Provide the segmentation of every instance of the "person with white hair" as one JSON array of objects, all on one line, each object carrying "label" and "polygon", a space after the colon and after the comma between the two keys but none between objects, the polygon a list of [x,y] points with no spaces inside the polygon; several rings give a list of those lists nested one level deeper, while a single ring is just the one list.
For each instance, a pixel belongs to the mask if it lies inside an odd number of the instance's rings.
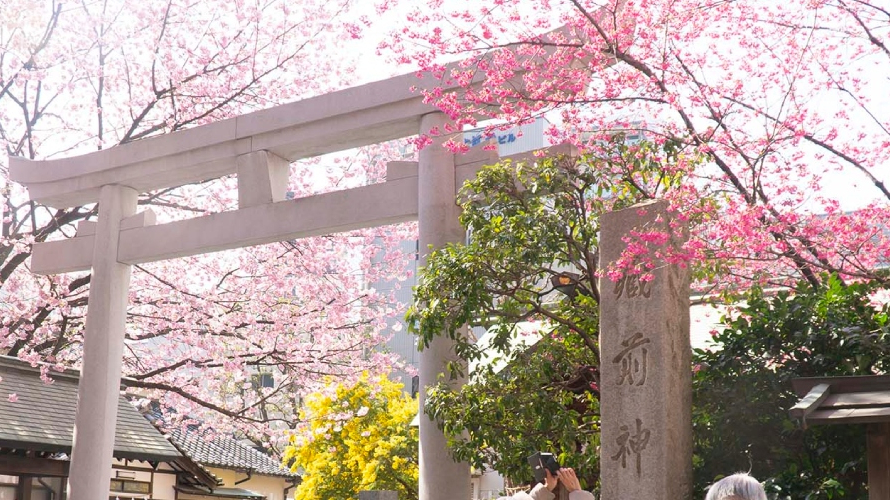
[{"label": "person with white hair", "polygon": [[754,478],[746,473],[738,473],[723,478],[709,487],[705,500],[768,500],[763,486]]},{"label": "person with white hair", "polygon": [[569,493],[569,500],[594,500],[593,494],[581,489],[580,483],[575,472],[572,468],[560,468],[555,476],[545,469],[545,478],[544,483],[538,483],[530,492],[521,492],[509,497],[502,497],[497,500],[551,500],[555,499],[555,495],[553,491],[560,482],[565,486]]}]

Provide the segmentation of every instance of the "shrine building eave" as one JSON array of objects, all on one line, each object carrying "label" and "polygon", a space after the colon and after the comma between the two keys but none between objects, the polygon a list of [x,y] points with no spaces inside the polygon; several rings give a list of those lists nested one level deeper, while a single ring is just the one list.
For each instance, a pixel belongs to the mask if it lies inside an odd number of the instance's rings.
[{"label": "shrine building eave", "polygon": [[834,424],[869,424],[890,422],[890,375],[870,375],[866,376],[844,376],[801,378],[792,380],[793,389],[801,399],[789,412],[791,417],[801,422],[802,426]]}]

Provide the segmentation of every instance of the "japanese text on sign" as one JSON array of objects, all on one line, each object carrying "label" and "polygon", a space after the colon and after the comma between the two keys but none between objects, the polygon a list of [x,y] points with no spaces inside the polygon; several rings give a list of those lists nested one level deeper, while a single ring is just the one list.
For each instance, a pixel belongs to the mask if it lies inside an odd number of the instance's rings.
[{"label": "japanese text on sign", "polygon": [[637,418],[635,421],[635,428],[624,425],[620,426],[621,433],[616,439],[616,443],[619,447],[619,451],[610,458],[614,461],[620,461],[622,468],[627,468],[628,458],[634,459],[637,476],[641,476],[642,470],[642,465],[641,454],[647,447],[651,434],[650,430],[643,427],[641,419]]},{"label": "japanese text on sign", "polygon": [[619,364],[619,375],[618,386],[623,384],[641,386],[645,384],[648,373],[648,349],[645,345],[651,343],[650,339],[643,336],[643,334],[638,332],[621,342],[622,350],[613,358],[612,363]]},{"label": "japanese text on sign", "polygon": [[651,294],[651,281],[642,280],[639,275],[626,275],[616,281],[613,293],[620,299],[623,295],[629,298],[642,297],[649,298]]}]

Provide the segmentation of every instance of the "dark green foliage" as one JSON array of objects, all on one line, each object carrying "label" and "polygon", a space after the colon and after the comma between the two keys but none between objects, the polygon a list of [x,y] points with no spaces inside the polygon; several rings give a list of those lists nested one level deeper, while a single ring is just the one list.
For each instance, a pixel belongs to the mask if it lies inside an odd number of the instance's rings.
[{"label": "dark green foliage", "polygon": [[[444,429],[454,455],[477,466],[493,466],[516,484],[531,479],[526,457],[536,450],[555,452],[562,463],[576,468],[588,489],[595,489],[599,471],[597,448],[599,443],[597,257],[598,214],[624,207],[676,187],[682,178],[672,164],[686,161],[673,146],[629,148],[616,141],[595,158],[548,158],[531,165],[501,164],[487,167],[462,190],[463,223],[473,237],[468,245],[451,245],[432,254],[419,280],[408,318],[423,347],[442,334],[453,340],[460,359],[480,365],[460,392],[449,387],[446,380],[431,392],[425,409]],[[714,339],[722,350],[695,352],[694,407],[696,498],[703,498],[705,487],[721,476],[744,469],[766,482],[772,497],[784,499],[866,499],[865,430],[858,426],[817,426],[803,431],[787,414],[797,400],[789,381],[796,377],[887,373],[889,344],[887,308],[875,309],[868,300],[875,287],[868,284],[847,284],[828,276],[817,290],[802,284],[797,290],[768,294],[756,288],[746,295],[743,308]],[[578,273],[579,294],[569,298],[554,291],[549,278],[567,270]],[[696,266],[699,277],[720,266],[714,262]],[[473,331],[488,331],[486,344],[478,346]],[[464,373],[466,366],[455,363],[454,374]],[[482,327],[467,331],[465,324]]]},{"label": "dark green foliage", "polygon": [[[594,487],[598,477],[598,299],[596,275],[599,214],[657,196],[681,181],[675,167],[681,155],[673,144],[626,146],[619,139],[603,146],[596,156],[544,158],[532,164],[503,163],[486,167],[462,189],[462,222],[471,236],[469,244],[454,244],[432,253],[419,279],[407,320],[425,348],[439,334],[453,339],[458,357],[471,363],[482,361],[472,375],[471,382],[457,393],[444,382],[431,392],[425,408],[442,426],[455,456],[479,467],[490,465],[515,483],[528,482],[532,474],[525,458],[536,450],[556,452],[561,463],[575,467],[588,488]],[[571,298],[554,291],[550,279],[566,269],[578,274],[578,294]],[[466,324],[480,326],[474,331],[489,331],[485,346],[477,345],[473,332],[461,327]],[[454,365],[455,375],[466,370],[462,365]]]},{"label": "dark green foliage", "polygon": [[887,307],[875,308],[869,298],[876,288],[868,284],[844,284],[836,277],[829,277],[818,290],[803,284],[793,293],[783,291],[770,296],[758,289],[751,290],[740,313],[714,340],[723,349],[711,351],[696,350],[694,355],[697,371],[694,377],[694,436],[696,447],[696,491],[702,495],[705,487],[718,477],[737,471],[751,471],[754,476],[767,482],[776,498],[805,499],[866,499],[865,426],[814,426],[804,431],[787,414],[798,398],[791,389],[790,379],[801,377],[886,373],[890,359],[890,336]]},{"label": "dark green foliage", "polygon": [[[473,237],[468,245],[451,245],[432,254],[415,290],[415,300],[407,318],[424,347],[441,334],[453,340],[460,358],[479,365],[461,391],[452,390],[445,381],[431,391],[426,409],[444,429],[454,455],[479,467],[492,466],[516,484],[530,480],[526,457],[536,450],[555,452],[563,463],[577,468],[588,489],[595,489],[599,471],[597,448],[599,443],[597,257],[598,214],[624,207],[676,187],[682,177],[670,165],[681,158],[673,146],[628,148],[617,142],[595,158],[548,158],[531,165],[501,164],[487,167],[463,189],[463,223]],[[721,476],[744,469],[765,481],[772,497],[783,499],[866,499],[865,436],[861,426],[816,426],[804,431],[787,414],[797,400],[789,381],[798,377],[887,373],[889,344],[887,309],[871,306],[872,284],[848,284],[829,276],[817,290],[802,284],[797,290],[768,294],[755,288],[745,297],[744,306],[715,339],[721,350],[695,352],[694,407],[696,498],[703,498],[705,487]],[[578,273],[579,294],[569,298],[554,291],[549,278],[567,270]],[[466,324],[484,327],[488,341],[480,346]],[[718,263],[703,263],[696,271],[703,276]],[[454,373],[464,373],[466,366],[456,363]]]},{"label": "dark green foliage", "polygon": [[[590,385],[594,380],[575,376],[583,373],[578,367],[592,358],[584,346],[571,346],[557,339],[539,342],[535,352],[517,356],[506,373],[476,377],[472,383],[458,392],[441,387],[431,393],[428,407],[431,414],[443,423],[453,455],[480,468],[490,465],[518,485],[530,480],[532,473],[525,458],[537,449],[558,453],[559,462],[575,466],[591,485],[598,476],[598,462],[595,451],[598,440],[598,394]],[[576,386],[574,391],[566,387],[566,382],[573,379],[586,381],[586,386]]]}]

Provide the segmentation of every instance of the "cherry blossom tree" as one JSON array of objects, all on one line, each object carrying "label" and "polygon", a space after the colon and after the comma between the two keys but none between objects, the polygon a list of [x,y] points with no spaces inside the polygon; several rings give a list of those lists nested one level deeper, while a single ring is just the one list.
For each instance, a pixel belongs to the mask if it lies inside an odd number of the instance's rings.
[{"label": "cherry blossom tree", "polygon": [[[359,37],[369,24],[351,0],[239,1],[15,0],[0,3],[0,138],[8,155],[48,158],[100,149],[190,127],[348,85],[352,62],[337,51],[347,39]],[[413,233],[410,226],[319,237],[194,258],[137,266],[132,279],[124,370],[131,393],[160,405],[170,423],[201,422],[221,431],[240,430],[256,440],[274,445],[285,440],[281,429],[295,427],[301,395],[314,390],[326,375],[352,379],[367,370],[389,369],[397,360],[373,349],[385,340],[385,318],[394,314],[392,299],[368,286],[378,280],[399,278],[403,262],[391,243]],[[61,369],[79,364],[90,275],[33,276],[27,267],[31,243],[74,236],[75,223],[96,217],[96,206],[56,210],[31,203],[21,187],[9,182],[6,161],[2,159],[3,230],[0,242],[0,353],[35,363],[44,361]],[[293,165],[290,189],[294,197],[380,181],[386,161],[407,155],[393,143]],[[139,200],[166,221],[237,208],[233,178],[214,182],[152,193]]]},{"label": "cherry blossom tree", "polygon": [[[846,279],[887,279],[877,271],[890,257],[890,235],[885,222],[890,214],[890,193],[885,184],[890,142],[886,86],[890,65],[890,12],[883,3],[869,0],[716,1],[690,0],[570,0],[491,2],[480,8],[471,2],[431,0],[410,12],[407,23],[380,46],[383,53],[464,86],[464,92],[449,93],[437,88],[424,89],[428,98],[454,119],[456,128],[491,117],[498,123],[521,123],[543,114],[552,120],[552,141],[569,141],[588,149],[617,133],[642,133],[651,140],[675,139],[709,161],[687,173],[691,181],[665,195],[677,210],[697,221],[684,258],[696,262],[701,286],[733,292],[755,283],[765,286],[786,285],[798,277],[819,286],[825,271],[836,272]],[[486,84],[474,83],[484,73]]]},{"label": "cherry blossom tree", "polygon": [[[442,79],[443,86],[422,91],[453,119],[452,133],[486,119],[489,129],[521,123],[542,115],[551,120],[550,139],[571,142],[590,154],[586,167],[604,178],[614,177],[634,185],[620,191],[644,199],[665,198],[692,226],[683,254],[668,256],[692,264],[700,291],[722,291],[763,307],[758,312],[746,307],[715,337],[722,347],[717,354],[700,351],[696,388],[696,448],[698,484],[712,483],[722,457],[733,456],[761,466],[772,490],[792,497],[854,494],[864,488],[854,460],[838,460],[851,450],[841,435],[828,436],[824,463],[844,464],[841,472],[822,465],[808,449],[799,456],[765,438],[769,431],[791,436],[783,387],[792,377],[886,372],[879,364],[857,363],[858,354],[834,366],[794,368],[794,355],[769,356],[751,351],[759,339],[774,354],[778,345],[804,353],[802,360],[839,360],[836,348],[825,346],[834,338],[845,345],[858,345],[855,336],[879,337],[884,329],[862,319],[884,317],[867,296],[887,287],[889,193],[885,185],[890,141],[887,86],[890,15],[885,2],[866,0],[791,0],[786,2],[713,0],[560,0],[495,2],[480,7],[470,2],[430,1],[411,12],[408,23],[380,47],[396,61],[418,65]],[[553,347],[565,350],[588,338],[586,356],[597,356],[597,276],[615,279],[629,272],[646,274],[647,240],[663,236],[646,231],[631,236],[619,265],[597,270],[595,238],[579,255],[592,258],[571,264],[588,293],[573,293],[556,303],[542,304],[563,259],[538,252],[575,241],[576,219],[553,202],[536,212],[535,188],[548,185],[551,176],[525,177],[532,168],[516,167],[488,196],[468,197],[463,218],[478,240],[436,251],[420,280],[410,315],[424,342],[439,335],[453,339],[456,352],[471,361],[503,358],[517,366],[495,376],[483,367],[461,390],[439,385],[424,408],[449,436],[453,456],[521,476],[522,457],[514,450],[552,449],[583,467],[589,481],[596,480],[598,429],[597,387],[577,387],[571,370],[549,370],[568,356],[541,356]],[[748,422],[758,413],[749,395],[759,394],[777,416],[752,434],[727,423],[715,409],[727,407]],[[603,144],[629,143],[638,164],[627,170],[606,162]],[[594,200],[574,202],[578,213],[619,198],[615,192],[581,189]],[[509,343],[542,316],[546,318],[534,348]],[[470,335],[455,333],[458,326],[475,321],[489,327],[483,352]],[[666,163],[648,147],[649,142],[682,147],[676,162]],[[523,398],[563,402],[540,418]],[[856,295],[863,314],[857,319],[843,297]],[[515,205],[503,205],[518,185],[528,188]],[[766,302],[762,290],[797,285]],[[783,311],[801,315],[803,324],[775,320]],[[823,318],[852,318],[855,328],[841,328]],[[527,242],[527,235],[551,231],[558,237]],[[597,365],[597,358],[574,359],[575,369]],[[574,390],[548,397],[569,380]],[[524,415],[506,427],[500,415]],[[539,213],[551,223],[528,223]],[[567,326],[576,314],[588,322]],[[444,90],[453,83],[463,87],[459,93]],[[806,434],[811,445],[823,437]],[[795,307],[781,304],[793,296]],[[768,335],[789,337],[780,343]]]}]

